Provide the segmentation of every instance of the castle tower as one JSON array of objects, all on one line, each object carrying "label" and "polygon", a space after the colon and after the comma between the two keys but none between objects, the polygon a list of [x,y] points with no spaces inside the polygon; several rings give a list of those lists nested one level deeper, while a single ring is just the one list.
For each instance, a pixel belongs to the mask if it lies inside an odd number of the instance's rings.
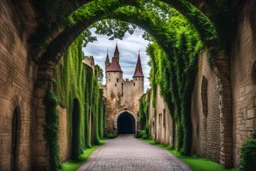
[{"label": "castle tower", "polygon": [[113,58],[112,56],[112,61],[106,70],[106,82],[107,84],[111,83],[115,84],[121,81],[122,79],[122,75],[123,73],[121,67],[119,63],[114,56]]},{"label": "castle tower", "polygon": [[137,89],[139,90],[139,92],[143,94],[144,90],[144,77],[142,67],[141,65],[140,52],[139,52],[136,66],[133,78],[135,84]]},{"label": "castle tower", "polygon": [[115,53],[114,51],[114,56],[118,63],[119,63],[119,53],[118,44],[116,44]]}]

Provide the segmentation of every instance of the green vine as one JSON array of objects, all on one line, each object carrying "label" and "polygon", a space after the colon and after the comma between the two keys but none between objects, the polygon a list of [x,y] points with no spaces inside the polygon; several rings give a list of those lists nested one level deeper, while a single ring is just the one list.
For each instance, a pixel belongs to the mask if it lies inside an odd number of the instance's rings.
[{"label": "green vine", "polygon": [[[150,28],[152,24],[158,24],[158,26],[165,24],[164,22],[169,16],[167,14],[174,8],[183,14],[187,19],[197,30],[201,39],[207,47],[213,46],[217,46],[219,42],[218,34],[212,22],[200,11],[187,1],[181,0],[175,0],[167,3],[157,0],[145,0],[147,1],[135,0],[131,1],[103,0],[91,1],[86,3],[71,13],[70,9],[63,14],[59,14],[59,10],[62,6],[61,2],[54,0],[53,2],[53,8],[49,8],[46,13],[43,10],[42,14],[45,18],[45,22],[42,23],[48,26],[50,29],[41,28],[35,35],[40,37],[37,42],[41,45],[36,46],[46,45],[42,47],[36,55],[39,58],[46,50],[50,39],[51,41],[51,33],[59,30],[58,26],[53,28],[50,23],[57,23],[57,21],[61,21],[62,25],[58,24],[60,28],[66,29],[71,28],[83,23],[85,21],[93,19],[95,24],[91,26],[97,28],[96,32],[118,38],[122,38],[126,31],[132,33],[135,26],[135,24],[145,29]],[[100,24],[96,24],[104,19],[108,19],[123,20],[122,15],[126,15],[126,17],[131,19],[127,25],[122,22],[116,21],[109,24],[104,21]],[[164,33],[165,29],[162,27],[159,29],[153,30],[151,34],[161,43],[162,38],[158,38],[156,35],[160,32]],[[164,39],[169,37],[168,32],[166,33],[163,38]],[[146,20],[146,24],[140,21],[135,22],[139,20]],[[50,34],[42,35],[42,33],[48,32]],[[133,15],[137,12],[139,11],[139,15]],[[132,23],[133,28],[128,25]],[[113,29],[108,29],[110,25]],[[152,17],[153,14],[157,17]],[[120,13],[124,14],[119,16]],[[159,24],[158,21],[162,21]],[[43,42],[39,41],[43,40]]]},{"label": "green vine", "polygon": [[[169,27],[173,29],[169,38],[162,42],[168,45],[168,54],[155,40],[153,44],[149,45],[147,51],[150,58],[151,69],[150,76],[150,80],[152,88],[153,97],[152,101],[155,108],[156,88],[158,84],[160,87],[160,92],[168,106],[171,115],[173,120],[173,145],[180,151],[184,154],[189,154],[191,138],[191,125],[190,110],[191,92],[193,88],[194,80],[197,70],[197,58],[200,51],[203,47],[200,37],[195,29],[189,24],[187,20],[178,13],[172,13],[173,17],[170,18]],[[177,23],[183,23],[178,26],[173,27]],[[177,137],[177,144],[175,145],[175,137]]]},{"label": "green vine", "polygon": [[58,135],[59,131],[59,114],[57,108],[58,102],[57,98],[53,92],[48,89],[47,89],[44,96],[43,103],[45,106],[46,113],[45,118],[45,124],[46,122],[44,129],[45,134],[44,135],[46,139],[48,148],[49,150],[49,170],[52,171],[56,171],[61,168],[61,165],[59,155]]},{"label": "green vine", "polygon": [[[62,104],[66,107],[67,113],[68,139],[68,143],[72,148],[71,154],[73,159],[77,159],[80,155],[84,149],[89,148],[93,145],[99,144],[99,140],[103,137],[102,134],[104,128],[103,121],[104,118],[103,113],[104,104],[102,100],[102,95],[103,95],[100,91],[98,81],[98,76],[94,74],[93,70],[90,66],[83,64],[84,55],[82,50],[84,37],[81,35],[74,41],[67,51],[64,57],[60,61],[56,68],[56,72],[54,76],[54,79],[56,83],[56,95]],[[89,126],[89,122],[90,112],[92,115],[94,129],[93,136],[94,141],[91,140],[91,135]],[[90,143],[94,142],[94,144]]]}]

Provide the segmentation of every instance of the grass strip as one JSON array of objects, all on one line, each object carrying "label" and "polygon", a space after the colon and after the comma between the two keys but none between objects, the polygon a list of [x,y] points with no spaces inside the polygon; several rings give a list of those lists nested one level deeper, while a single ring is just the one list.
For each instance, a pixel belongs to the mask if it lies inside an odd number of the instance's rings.
[{"label": "grass strip", "polygon": [[100,144],[98,145],[96,145],[83,151],[83,152],[80,156],[78,160],[72,160],[62,164],[62,169],[59,171],[74,171],[83,165],[93,152],[99,147],[103,144],[104,144],[104,141],[102,140],[100,140]]},{"label": "grass strip", "polygon": [[238,170],[234,168],[232,169],[225,169],[220,165],[219,164],[208,159],[201,158],[197,156],[184,156],[180,154],[180,153],[175,150],[172,150],[170,146],[168,146],[156,143],[156,141],[147,139],[138,138],[136,139],[141,140],[148,143],[152,145],[155,145],[160,147],[168,151],[175,156],[185,163],[194,171],[236,171]]}]

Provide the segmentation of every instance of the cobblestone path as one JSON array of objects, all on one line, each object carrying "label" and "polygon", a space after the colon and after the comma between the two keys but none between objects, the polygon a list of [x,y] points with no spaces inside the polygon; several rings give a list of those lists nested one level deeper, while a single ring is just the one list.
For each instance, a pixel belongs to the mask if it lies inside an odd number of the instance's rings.
[{"label": "cobblestone path", "polygon": [[78,170],[79,171],[91,170],[94,171],[191,171],[191,169],[185,164],[167,151],[156,146],[151,145],[142,141],[138,140],[132,135],[120,135],[116,138],[111,140],[104,141],[106,143],[96,150],[89,158]]}]

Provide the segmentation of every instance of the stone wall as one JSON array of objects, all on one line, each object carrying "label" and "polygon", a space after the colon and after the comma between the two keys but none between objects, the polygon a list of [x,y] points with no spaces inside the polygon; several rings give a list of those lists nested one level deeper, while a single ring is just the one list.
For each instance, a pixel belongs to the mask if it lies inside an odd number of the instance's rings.
[{"label": "stone wall", "polygon": [[151,130],[151,137],[157,141],[159,143],[170,145],[172,144],[172,119],[170,114],[168,108],[167,104],[165,103],[163,98],[160,94],[160,88],[161,87],[157,86],[156,105],[156,116],[154,110],[152,103],[152,91],[150,91],[150,95],[149,114],[149,118]]},{"label": "stone wall", "polygon": [[68,141],[67,126],[67,110],[59,105],[58,107],[59,115],[59,126],[60,124],[59,131],[59,146],[60,152],[59,154],[61,162],[64,162],[68,160],[70,155],[70,149],[68,145]]},{"label": "stone wall", "polygon": [[256,96],[256,71],[255,67],[256,57],[256,5],[255,1],[246,1],[243,8],[241,10],[236,37],[232,50],[231,63],[231,80],[233,100],[233,137],[234,139],[233,144],[234,150],[233,154],[234,162],[237,165],[239,161],[239,153],[241,146],[244,141],[250,137],[251,131],[256,129],[256,100],[255,102]]},{"label": "stone wall", "polygon": [[22,3],[17,1],[1,0],[0,7],[0,83],[0,157],[0,170],[7,171],[11,169],[11,162],[12,130],[12,121],[15,108],[17,113],[17,135],[16,152],[15,159],[16,157],[15,167],[21,170],[30,170],[32,164],[33,142],[33,137],[35,137],[33,133],[34,107],[35,100],[33,97],[34,83],[36,79],[37,68],[28,56],[28,38],[31,33],[32,26],[30,26],[32,18],[36,16],[31,11],[31,7],[28,1],[24,0]]},{"label": "stone wall", "polygon": [[192,91],[191,108],[192,132],[192,154],[196,154],[202,157],[208,158],[219,163],[220,159],[220,119],[219,100],[218,79],[214,72],[210,66],[206,56],[206,51],[205,53],[200,54],[198,60],[198,72],[196,76],[193,92]]}]

